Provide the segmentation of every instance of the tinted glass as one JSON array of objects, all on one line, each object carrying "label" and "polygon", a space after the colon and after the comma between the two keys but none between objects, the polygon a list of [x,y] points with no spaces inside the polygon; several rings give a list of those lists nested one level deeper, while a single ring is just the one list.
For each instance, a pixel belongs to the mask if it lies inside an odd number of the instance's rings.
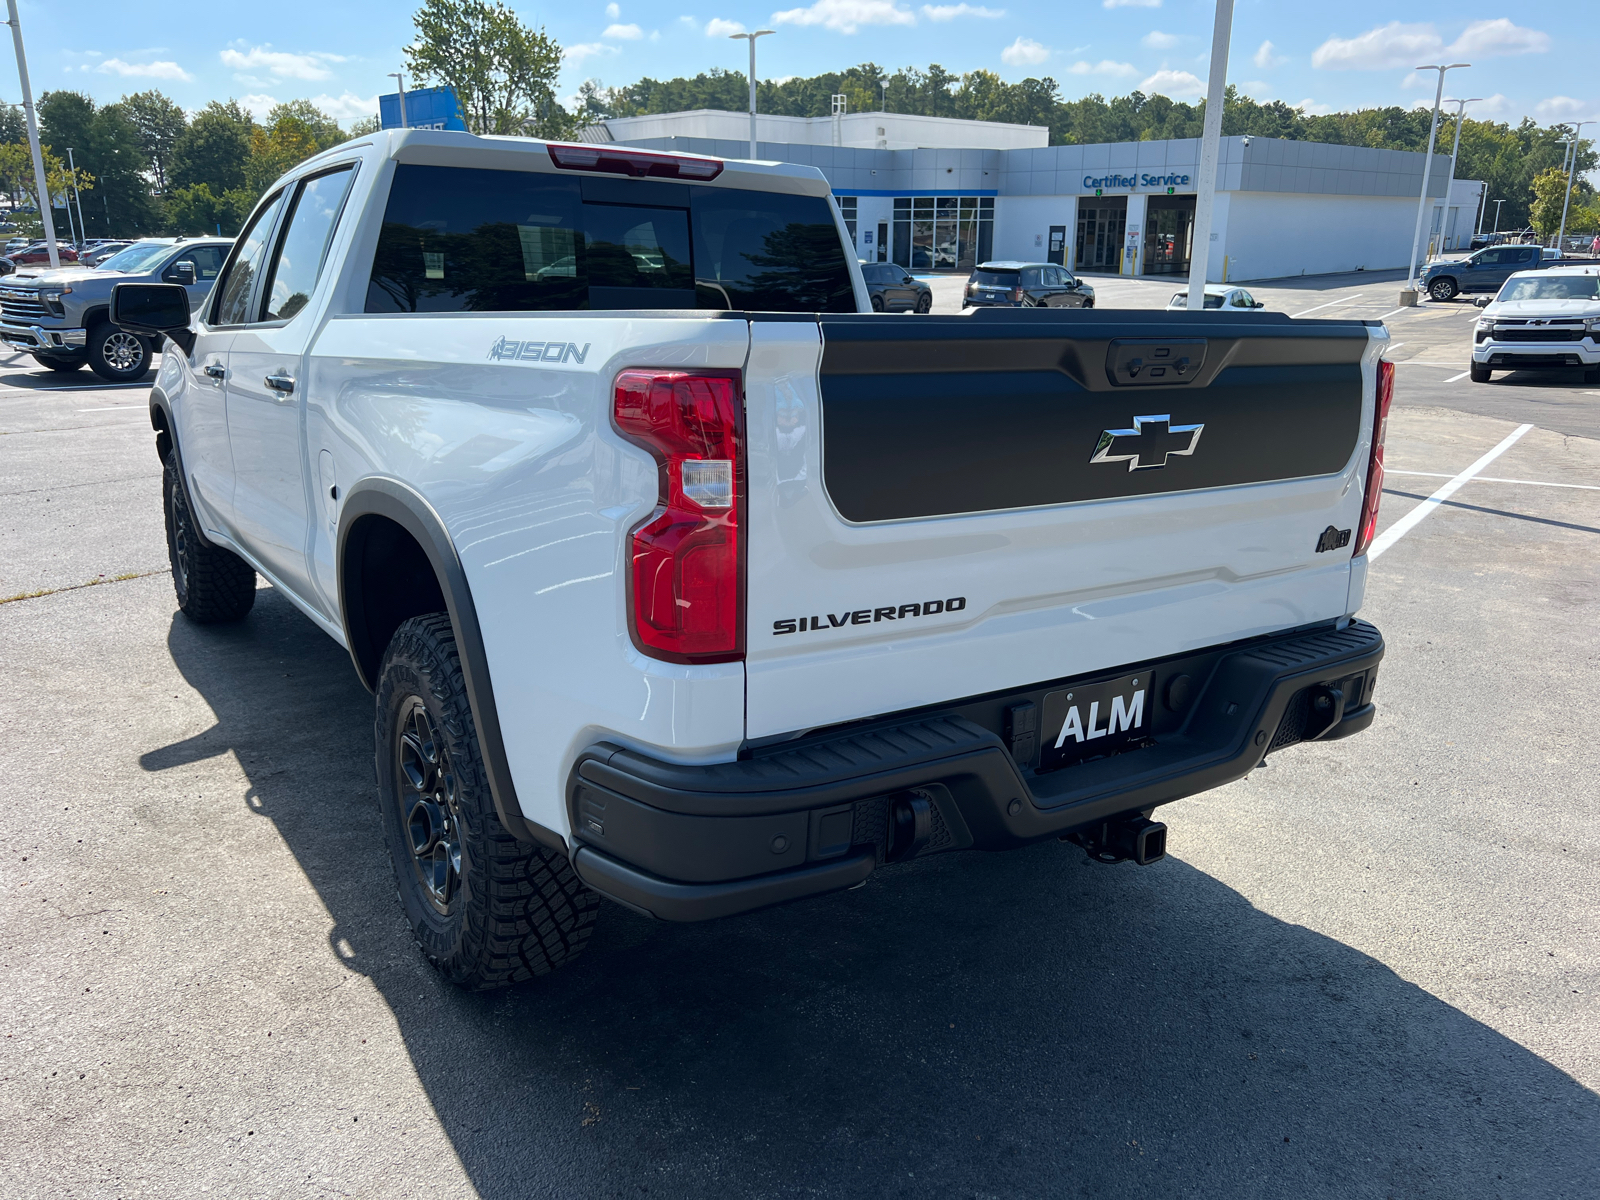
[{"label": "tinted glass", "polygon": [[1017,271],[1007,271],[980,269],[974,271],[971,276],[971,281],[981,286],[1010,288],[1017,285],[1019,276]]},{"label": "tinted glass", "polygon": [[354,171],[348,167],[306,180],[301,184],[279,245],[263,307],[261,319],[267,321],[291,319],[308,303],[319,276],[343,200]]},{"label": "tinted glass", "polygon": [[854,312],[856,307],[844,247],[826,198],[697,186],[690,189],[698,304],[702,307],[757,311]]},{"label": "tinted glass", "polygon": [[227,247],[215,245],[189,247],[174,259],[166,274],[171,274],[173,267],[180,263],[186,262],[194,264],[197,283],[216,279],[224,262]]},{"label": "tinted glass", "polygon": [[1536,247],[1523,247],[1517,253],[1516,261],[1523,262],[1530,262],[1541,256],[1541,250]]},{"label": "tinted glass", "polygon": [[1217,294],[1206,294],[1204,298],[1204,308],[1209,309],[1219,309],[1223,307],[1224,296]]},{"label": "tinted glass", "polygon": [[264,265],[268,238],[283,198],[281,191],[264,203],[236,245],[236,255],[221,284],[212,322],[218,325],[244,324],[249,320],[249,299],[256,278]]},{"label": "tinted glass", "polygon": [[828,199],[650,182],[639,186],[640,203],[630,203],[629,180],[606,181],[602,202],[586,201],[579,179],[541,173],[402,165],[397,168],[366,298],[367,312],[535,311],[619,308],[725,308],[776,311],[855,311],[847,259]]},{"label": "tinted glass", "polygon": [[102,262],[98,269],[109,271],[136,272],[150,268],[171,249],[171,245],[155,243],[136,243],[119,252]]},{"label": "tinted glass", "polygon": [[1534,300],[1567,300],[1572,299],[1591,300],[1600,299],[1600,276],[1548,276],[1541,278],[1530,278],[1512,279],[1503,287],[1497,298],[1499,302]]},{"label": "tinted glass", "polygon": [[1025,268],[1020,272],[1021,278],[1021,285],[1025,288],[1037,288],[1042,286],[1041,272],[1040,268]]}]

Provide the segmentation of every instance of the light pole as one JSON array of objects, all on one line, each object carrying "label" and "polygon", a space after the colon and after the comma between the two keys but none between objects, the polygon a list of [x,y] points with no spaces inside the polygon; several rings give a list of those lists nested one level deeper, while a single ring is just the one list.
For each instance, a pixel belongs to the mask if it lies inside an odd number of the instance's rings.
[{"label": "light pole", "polygon": [[1216,6],[1196,198],[1196,206],[1187,297],[1187,310],[1203,311],[1217,175],[1233,4],[1233,0],[1217,0]]},{"label": "light pole", "polygon": [[71,179],[74,199],[76,203],[78,218],[78,233],[80,240],[87,241],[87,236],[81,206],[81,195],[76,181],[75,166],[73,155],[74,148],[68,146],[69,168]]},{"label": "light pole", "polygon": [[750,134],[749,156],[753,161],[757,156],[757,126],[756,39],[776,32],[762,29],[754,32],[729,35],[731,40],[747,40],[749,44],[749,100]]},{"label": "light pole", "polygon": [[1506,201],[1502,199],[1493,201],[1496,205],[1496,214],[1494,224],[1493,234],[1498,234],[1498,227],[1500,216],[1500,207]]},{"label": "light pole", "polygon": [[880,86],[882,93],[882,111],[887,112],[887,94],[888,80],[880,80]]},{"label": "light pole", "polygon": [[399,105],[401,128],[409,128],[406,106],[406,99],[402,72],[394,72],[387,75],[397,79]]},{"label": "light pole", "polygon": [[1417,300],[1417,291],[1414,287],[1418,246],[1428,199],[1428,185],[1430,180],[1432,160],[1435,146],[1445,73],[1450,69],[1468,67],[1472,64],[1457,64],[1418,66],[1417,71],[1430,69],[1438,71],[1438,84],[1430,121],[1430,133],[1424,167],[1421,192],[1411,248],[1405,287],[1401,292],[1400,301],[1402,306],[1414,305]]},{"label": "light pole", "polygon": [[44,236],[52,269],[59,269],[60,260],[56,244],[56,237],[49,204],[48,185],[38,133],[37,122],[28,74],[16,0],[8,0],[8,23],[13,31],[23,106],[26,121]]},{"label": "light pole", "polygon": [[1565,227],[1572,188],[1577,156],[1579,148],[1579,134],[1583,125],[1596,122],[1592,120],[1573,124],[1571,162],[1566,173],[1566,184],[1560,229],[1556,245],[1559,249],[1564,238]]},{"label": "light pole", "polygon": [[1484,98],[1467,98],[1451,101],[1458,104],[1458,114],[1451,157],[1450,175],[1445,194],[1445,218],[1448,222],[1450,192],[1455,180],[1456,164],[1464,117],[1464,104],[1482,100]]}]

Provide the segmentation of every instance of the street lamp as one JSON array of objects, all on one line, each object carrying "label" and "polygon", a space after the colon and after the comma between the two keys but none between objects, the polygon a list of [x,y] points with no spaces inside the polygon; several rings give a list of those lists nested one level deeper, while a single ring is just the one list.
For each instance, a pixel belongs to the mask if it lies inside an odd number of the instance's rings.
[{"label": "street lamp", "polygon": [[1206,278],[1210,257],[1209,246],[1220,151],[1220,139],[1225,93],[1225,84],[1234,0],[1216,0],[1206,106],[1203,124],[1196,192],[1196,206],[1192,238],[1186,308],[1190,311],[1203,311]]},{"label": "street lamp", "polygon": [[1446,219],[1448,218],[1450,193],[1454,183],[1459,146],[1464,118],[1464,107],[1466,103],[1477,102],[1485,98],[1467,98],[1449,101],[1458,103],[1458,114],[1451,157],[1450,176],[1447,186],[1444,200]]},{"label": "street lamp", "polygon": [[49,203],[48,186],[38,133],[37,121],[28,73],[16,0],[8,0],[8,24],[12,28],[24,111],[43,229],[51,268],[59,269],[60,263],[53,220]]},{"label": "street lamp", "polygon": [[1430,120],[1430,133],[1424,167],[1421,192],[1411,248],[1405,287],[1401,292],[1400,301],[1402,306],[1415,305],[1418,293],[1414,287],[1418,246],[1428,199],[1428,185],[1430,180],[1432,160],[1435,147],[1445,73],[1451,69],[1470,67],[1471,64],[1458,64],[1418,66],[1416,70],[1435,70],[1439,73],[1435,99]]},{"label": "street lamp", "polygon": [[776,32],[771,30],[759,30],[754,32],[729,35],[731,40],[749,40],[749,98],[750,136],[749,157],[754,160],[757,156],[757,134],[756,39]]},{"label": "street lamp", "polygon": [[1579,134],[1584,124],[1597,123],[1593,120],[1574,123],[1573,127],[1571,155],[1571,161],[1566,173],[1566,184],[1560,228],[1556,245],[1559,249],[1564,238],[1565,227],[1572,188],[1577,156],[1579,148]]},{"label": "street lamp", "polygon": [[882,93],[882,111],[887,112],[887,94],[888,80],[880,80],[880,86]]},{"label": "street lamp", "polygon": [[401,128],[408,128],[409,124],[406,109],[406,98],[402,71],[393,73],[388,73],[388,77],[395,77],[397,81]]},{"label": "street lamp", "polygon": [[1493,201],[1496,205],[1496,212],[1493,233],[1497,235],[1500,216],[1500,206],[1507,201],[1503,199]]}]

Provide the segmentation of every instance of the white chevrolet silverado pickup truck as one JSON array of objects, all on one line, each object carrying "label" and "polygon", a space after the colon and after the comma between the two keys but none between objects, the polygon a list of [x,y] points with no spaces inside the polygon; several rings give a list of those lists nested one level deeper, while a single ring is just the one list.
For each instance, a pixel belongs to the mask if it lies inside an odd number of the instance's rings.
[{"label": "white chevrolet silverado pickup truck", "polygon": [[424,953],[462,986],[500,985],[561,966],[585,945],[602,896],[664,920],[700,920],[857,886],[882,865],[933,853],[1071,839],[1100,861],[1154,862],[1165,851],[1156,806],[1235,780],[1290,744],[1345,737],[1370,725],[1382,637],[1358,619],[1382,479],[1382,444],[1393,379],[1381,324],[1214,311],[982,310],[958,316],[875,316],[826,180],[810,168],[410,129],[357,139],[300,165],[270,190],[242,231],[207,304],[194,316],[180,285],[121,284],[113,317],[126,330],[168,339],[151,400],[178,607],[198,623],[244,619],[261,576],[348,651],[375,699],[376,775],[400,896]]}]

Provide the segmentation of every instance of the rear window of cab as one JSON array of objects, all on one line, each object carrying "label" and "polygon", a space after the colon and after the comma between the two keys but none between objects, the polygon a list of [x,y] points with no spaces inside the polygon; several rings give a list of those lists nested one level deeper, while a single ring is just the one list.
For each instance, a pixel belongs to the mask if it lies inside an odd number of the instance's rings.
[{"label": "rear window of cab", "polygon": [[854,312],[856,307],[845,250],[825,198],[645,180],[573,178],[545,173],[401,164],[397,165],[367,291],[366,313],[684,309],[801,312]]}]

